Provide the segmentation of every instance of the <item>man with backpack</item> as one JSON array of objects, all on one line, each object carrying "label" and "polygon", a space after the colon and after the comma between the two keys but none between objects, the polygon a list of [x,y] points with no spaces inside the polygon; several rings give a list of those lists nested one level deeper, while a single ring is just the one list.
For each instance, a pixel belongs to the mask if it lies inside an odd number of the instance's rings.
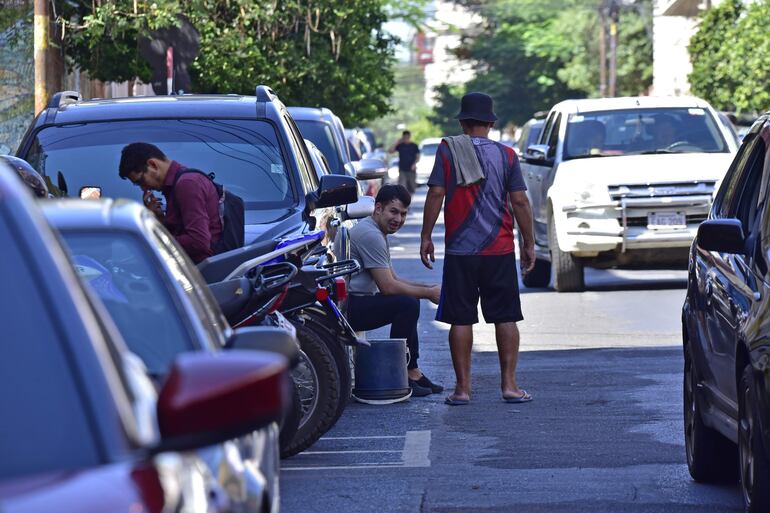
[{"label": "man with backpack", "polygon": [[[118,175],[123,179],[128,179],[144,191],[144,204],[157,215],[194,262],[198,263],[210,256],[242,246],[244,235],[243,203],[240,198],[224,190],[222,186],[213,181],[213,176],[198,170],[187,168],[178,162],[171,160],[157,147],[149,143],[137,142],[126,146],[122,149]],[[166,200],[166,212],[162,211],[160,201],[151,191],[161,191]]]}]

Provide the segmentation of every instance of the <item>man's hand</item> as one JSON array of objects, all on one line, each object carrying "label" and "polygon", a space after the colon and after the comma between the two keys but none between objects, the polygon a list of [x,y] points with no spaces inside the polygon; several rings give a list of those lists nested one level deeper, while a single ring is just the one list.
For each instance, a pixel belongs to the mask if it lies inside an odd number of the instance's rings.
[{"label": "man's hand", "polygon": [[440,300],[441,286],[439,285],[434,285],[429,288],[430,290],[428,298],[432,303],[438,305]]},{"label": "man's hand", "polygon": [[435,262],[434,250],[434,245],[431,239],[427,238],[428,239],[422,239],[421,243],[420,252],[420,256],[423,264],[429,269],[433,269],[432,262]]},{"label": "man's hand", "polygon": [[520,251],[521,267],[524,274],[527,274],[533,270],[535,265],[535,258],[534,243],[525,243]]},{"label": "man's hand", "polygon": [[160,200],[156,197],[155,197],[151,191],[148,190],[143,193],[143,202],[146,207],[154,213],[157,217],[161,218],[163,215],[162,206]]},{"label": "man's hand", "polygon": [[417,165],[415,164],[414,163],[411,167],[411,171],[416,172]]}]

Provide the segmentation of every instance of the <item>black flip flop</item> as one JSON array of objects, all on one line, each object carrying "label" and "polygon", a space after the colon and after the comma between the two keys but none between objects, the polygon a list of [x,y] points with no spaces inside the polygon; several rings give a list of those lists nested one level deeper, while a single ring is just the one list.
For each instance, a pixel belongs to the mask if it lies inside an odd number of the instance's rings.
[{"label": "black flip flop", "polygon": [[457,406],[468,405],[470,401],[469,399],[459,399],[453,398],[449,396],[445,398],[445,404],[452,406]]}]

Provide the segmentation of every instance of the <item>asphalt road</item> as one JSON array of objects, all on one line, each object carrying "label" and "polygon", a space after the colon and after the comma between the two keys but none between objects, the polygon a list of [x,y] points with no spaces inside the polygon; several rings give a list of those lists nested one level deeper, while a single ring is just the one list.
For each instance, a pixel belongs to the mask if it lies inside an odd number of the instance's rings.
[{"label": "asphalt road", "polygon": [[[283,512],[535,512],[742,512],[742,501],[737,487],[694,484],[687,473],[682,435],[680,311],[685,291],[685,272],[587,271],[587,292],[572,294],[523,289],[522,300],[525,319],[520,325],[522,341],[518,380],[534,397],[534,402],[519,405],[505,404],[500,399],[498,365],[492,326],[478,325],[475,330],[472,404],[462,407],[445,406],[443,393],[388,406],[349,405],[336,427],[308,451],[283,462],[281,491]],[[441,258],[432,272],[419,263],[418,247],[424,194],[417,194],[407,225],[390,240],[397,274],[421,282],[440,281]],[[451,389],[453,376],[445,326],[432,321],[436,308],[424,301],[420,323],[422,368],[430,377]],[[438,226],[434,239],[438,246],[442,239]]]}]

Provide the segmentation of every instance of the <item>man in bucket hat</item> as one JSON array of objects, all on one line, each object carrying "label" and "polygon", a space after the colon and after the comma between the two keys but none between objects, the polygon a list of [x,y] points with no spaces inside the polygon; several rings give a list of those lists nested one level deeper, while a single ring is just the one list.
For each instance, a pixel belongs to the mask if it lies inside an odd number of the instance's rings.
[{"label": "man in bucket hat", "polygon": [[465,405],[470,401],[470,378],[473,325],[478,322],[477,306],[479,298],[486,323],[494,323],[501,370],[502,399],[506,402],[519,403],[531,401],[533,397],[517,385],[515,372],[518,359],[519,335],[516,322],[522,321],[514,247],[513,222],[514,216],[524,243],[520,250],[522,271],[528,273],[535,264],[532,212],[525,192],[526,188],[517,157],[512,149],[489,139],[488,135],[496,120],[492,98],[484,93],[468,93],[462,98],[461,112],[456,116],[465,135],[445,138],[438,149],[434,167],[428,183],[429,190],[425,205],[420,250],[422,262],[430,269],[435,260],[432,231],[444,204],[445,254],[441,295],[436,319],[451,325],[449,340],[456,380],[455,391],[444,401],[450,405]]}]

